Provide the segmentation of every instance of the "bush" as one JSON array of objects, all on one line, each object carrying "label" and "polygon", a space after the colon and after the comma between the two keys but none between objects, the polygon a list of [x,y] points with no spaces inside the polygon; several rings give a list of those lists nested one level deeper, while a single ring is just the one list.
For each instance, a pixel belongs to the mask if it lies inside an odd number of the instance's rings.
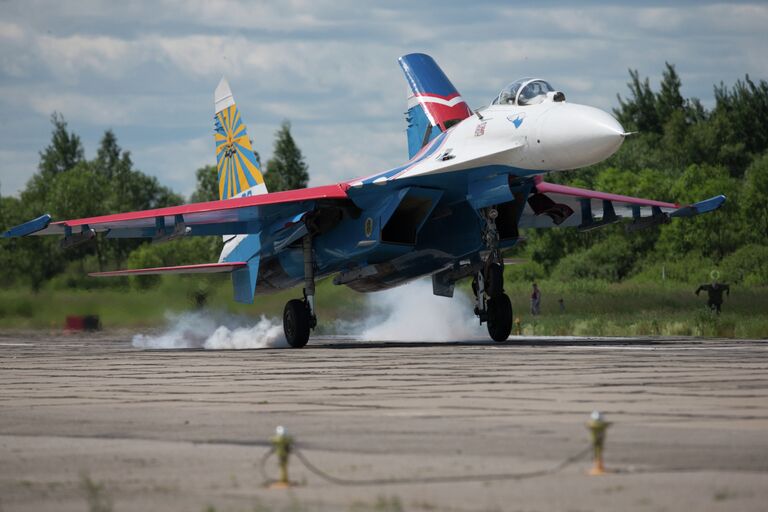
[{"label": "bush", "polygon": [[643,264],[631,280],[640,283],[659,283],[664,281],[694,284],[699,284],[711,281],[711,272],[718,267],[711,258],[705,258],[695,252],[676,259],[663,259],[655,258]]},{"label": "bush", "polygon": [[[216,262],[222,246],[221,237],[187,237],[164,243],[144,244],[130,254],[128,260],[128,268],[134,269]],[[160,281],[160,276],[132,276],[133,285],[139,289],[146,289],[156,286]]]},{"label": "bush", "polygon": [[15,305],[15,314],[20,317],[25,318],[30,318],[34,316],[35,310],[34,306],[31,300],[19,300]]},{"label": "bush", "polygon": [[627,241],[620,237],[611,237],[596,244],[585,251],[571,254],[562,259],[553,271],[553,277],[562,281],[570,281],[582,279],[600,279],[612,282],[622,281],[629,274],[635,261],[636,255]]},{"label": "bush", "polygon": [[733,253],[724,258],[721,265],[722,273],[720,280],[733,283],[737,283],[749,286],[764,286],[768,285],[768,247],[761,245],[751,244],[742,247]]},{"label": "bush", "polygon": [[529,260],[522,263],[505,266],[505,278],[508,283],[518,283],[520,282],[527,283],[543,279],[547,276],[544,266],[536,261],[532,260]]},{"label": "bush", "polygon": [[[156,245],[144,244],[130,254],[128,260],[128,267],[131,269],[136,269],[166,266],[165,262],[169,257],[169,252],[167,249],[171,244]],[[146,276],[131,276],[132,285],[139,290],[145,290],[156,286],[160,281],[160,275],[150,275]]]},{"label": "bush", "polygon": [[98,272],[100,269],[96,255],[87,255],[81,259],[67,263],[63,271],[49,280],[46,289],[55,290],[69,290],[73,289],[92,290],[108,288],[117,288],[124,287],[127,283],[127,278],[100,278],[90,277],[88,274],[92,272]]}]

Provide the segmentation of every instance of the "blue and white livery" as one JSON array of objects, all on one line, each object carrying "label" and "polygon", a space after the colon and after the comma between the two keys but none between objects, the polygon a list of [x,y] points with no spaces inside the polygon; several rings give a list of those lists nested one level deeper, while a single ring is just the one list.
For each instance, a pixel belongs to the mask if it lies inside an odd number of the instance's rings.
[{"label": "blue and white livery", "polygon": [[547,183],[545,174],[588,166],[604,160],[617,151],[628,134],[611,115],[599,109],[567,102],[564,94],[540,78],[525,78],[509,84],[485,107],[473,112],[434,60],[425,54],[408,54],[398,60],[410,88],[406,118],[409,161],[399,166],[339,184],[268,194],[244,124],[226,80],[216,88],[214,126],[220,200],[159,209],[56,222],[48,214],[5,232],[5,237],[53,234],[63,235],[62,245],[67,247],[86,242],[101,233],[108,238],[146,238],[161,242],[183,236],[223,236],[226,244],[218,262],[178,267],[120,270],[95,275],[231,272],[235,300],[251,304],[258,295],[303,284],[303,298],[287,302],[282,321],[290,346],[303,347],[316,323],[315,280],[332,274],[333,282],[364,293],[390,288],[426,275],[432,278],[434,294],[451,298],[456,281],[471,277],[477,315],[495,341],[507,340],[512,327],[512,308],[503,284],[504,251],[520,241],[520,228],[576,227],[586,231],[629,219],[634,230],[718,209],[725,200],[724,195],[686,206]]}]

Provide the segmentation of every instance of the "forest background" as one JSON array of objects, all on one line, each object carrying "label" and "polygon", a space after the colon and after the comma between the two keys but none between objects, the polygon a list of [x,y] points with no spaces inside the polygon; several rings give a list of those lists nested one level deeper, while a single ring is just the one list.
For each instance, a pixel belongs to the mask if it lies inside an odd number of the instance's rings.
[{"label": "forest background", "polygon": [[[673,65],[667,64],[658,88],[630,70],[629,93],[618,98],[614,114],[628,131],[639,132],[627,139],[620,150],[606,162],[584,169],[551,175],[548,179],[565,184],[686,204],[724,193],[728,200],[718,212],[627,234],[622,223],[582,234],[576,228],[528,230],[514,255],[525,262],[506,269],[506,288],[510,291],[524,332],[547,334],[590,334],[713,335],[768,338],[768,81],[753,82],[748,76],[732,85],[714,85],[714,107],[707,110],[699,99],[682,97],[680,79]],[[158,245],[139,240],[108,240],[98,237],[94,242],[64,251],[53,237],[34,237],[0,241],[0,327],[46,327],[59,325],[66,313],[99,313],[107,326],[155,325],[162,321],[165,313],[196,307],[191,297],[205,295],[210,306],[249,315],[278,315],[289,292],[259,299],[253,307],[234,305],[226,277],[160,277],[97,279],[87,277],[88,272],[119,268],[136,268],[216,261],[222,244],[219,237],[192,237]],[[95,157],[87,160],[79,136],[69,130],[65,119],[54,112],[51,143],[41,151],[38,170],[18,197],[0,196],[0,228],[8,228],[48,212],[56,219],[70,219],[218,199],[214,165],[196,170],[197,190],[186,199],[134,167],[128,150],[121,148],[112,130],[105,131]],[[286,121],[276,133],[273,156],[263,167],[269,191],[306,187],[310,175]],[[321,283],[326,323],[320,328],[331,329],[331,320],[348,317],[362,299],[352,291],[326,283]],[[716,277],[732,286],[722,316],[711,315],[693,293],[697,286]],[[533,318],[526,314],[528,289],[537,280],[544,291],[543,316]]]}]

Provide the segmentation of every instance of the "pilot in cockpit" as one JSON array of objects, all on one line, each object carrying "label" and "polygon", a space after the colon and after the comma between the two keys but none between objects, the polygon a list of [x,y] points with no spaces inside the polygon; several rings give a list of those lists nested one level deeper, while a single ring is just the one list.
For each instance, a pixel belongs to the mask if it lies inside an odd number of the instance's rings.
[{"label": "pilot in cockpit", "polygon": [[553,101],[563,101],[565,98],[562,92],[556,92],[554,88],[547,82],[541,79],[527,78],[523,78],[510,84],[503,89],[492,104],[507,105],[531,105],[541,103],[549,98]]}]

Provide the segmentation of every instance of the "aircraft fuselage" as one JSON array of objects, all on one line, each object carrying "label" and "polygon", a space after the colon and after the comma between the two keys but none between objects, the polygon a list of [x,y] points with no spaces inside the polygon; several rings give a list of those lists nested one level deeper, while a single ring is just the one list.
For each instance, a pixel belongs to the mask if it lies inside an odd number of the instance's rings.
[{"label": "aircraft fuselage", "polygon": [[[518,241],[517,223],[535,175],[587,166],[608,158],[620,147],[625,135],[623,128],[612,116],[596,108],[563,102],[546,101],[533,106],[491,105],[438,135],[408,162],[398,167],[349,182],[350,208],[339,211],[334,227],[314,237],[313,245],[318,278],[340,272],[335,281],[361,291],[385,289],[440,270],[480,260],[484,246],[481,233],[484,222],[477,210],[501,204],[508,204],[501,221],[504,236],[500,240],[502,248],[510,247]],[[267,293],[300,284],[304,277],[303,256],[299,241],[271,257],[263,257],[268,234],[260,233],[249,237],[260,237],[259,243],[240,243],[241,250],[251,245],[254,252],[262,251],[262,258],[257,293]],[[242,261],[243,253],[235,256]]]}]

